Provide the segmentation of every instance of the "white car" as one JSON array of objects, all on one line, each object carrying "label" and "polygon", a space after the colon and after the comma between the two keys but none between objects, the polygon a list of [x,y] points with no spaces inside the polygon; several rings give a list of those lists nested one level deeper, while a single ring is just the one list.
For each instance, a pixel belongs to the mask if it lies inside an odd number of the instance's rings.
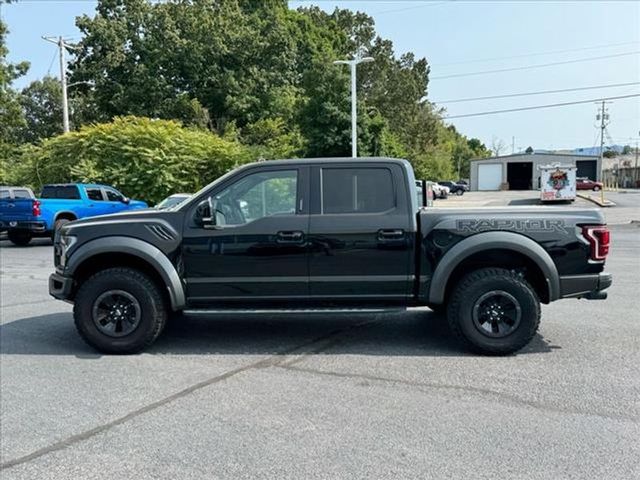
[{"label": "white car", "polygon": [[186,193],[176,193],[178,194],[173,194],[163,200],[154,207],[157,209],[162,210],[172,208],[176,206],[192,196],[192,194]]},{"label": "white car", "polygon": [[450,188],[446,186],[433,182],[432,185],[432,189],[434,194],[434,198],[438,198],[442,199],[447,198],[450,192]]}]

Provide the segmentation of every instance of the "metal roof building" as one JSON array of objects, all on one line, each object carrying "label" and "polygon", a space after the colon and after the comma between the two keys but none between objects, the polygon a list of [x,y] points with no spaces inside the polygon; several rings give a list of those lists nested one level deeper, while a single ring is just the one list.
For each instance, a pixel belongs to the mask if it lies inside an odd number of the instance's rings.
[{"label": "metal roof building", "polygon": [[600,181],[600,161],[598,156],[577,155],[573,154],[541,153],[521,153],[509,155],[471,160],[470,165],[470,190],[475,191],[488,191],[505,189],[514,190],[538,190],[540,178],[539,166],[558,163],[562,165],[576,165],[578,177],[587,177],[593,180]]}]

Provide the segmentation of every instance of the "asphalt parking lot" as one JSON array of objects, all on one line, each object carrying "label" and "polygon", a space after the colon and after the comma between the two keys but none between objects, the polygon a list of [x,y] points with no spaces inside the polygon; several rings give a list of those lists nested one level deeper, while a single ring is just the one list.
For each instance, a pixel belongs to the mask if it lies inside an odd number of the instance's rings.
[{"label": "asphalt parking lot", "polygon": [[[623,479],[640,478],[640,298],[638,292],[640,265],[640,225],[628,221],[640,219],[640,193],[610,194],[619,206],[604,211],[614,234],[607,270],[615,275],[608,301],[563,300],[544,307],[539,335],[519,354],[500,358],[479,357],[460,351],[440,317],[426,309],[377,315],[246,316],[201,318],[187,317],[172,322],[150,351],[136,356],[102,356],[85,345],[74,331],[70,306],[47,297],[47,278],[52,269],[51,243],[41,239],[22,249],[0,241],[1,282],[0,369],[1,479],[48,478],[135,479],[270,478],[432,478]],[[519,195],[496,200],[473,194],[442,201],[467,207],[471,201],[512,203]],[[594,206],[582,200],[573,206]]]}]

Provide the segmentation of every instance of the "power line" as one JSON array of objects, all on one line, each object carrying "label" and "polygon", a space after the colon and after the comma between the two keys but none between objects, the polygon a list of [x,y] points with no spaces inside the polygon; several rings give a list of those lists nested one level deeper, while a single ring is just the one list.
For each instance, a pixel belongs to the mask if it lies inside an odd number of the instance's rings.
[{"label": "power line", "polygon": [[618,87],[640,85],[640,82],[631,82],[627,83],[613,84],[604,85],[581,87],[553,90],[508,94],[488,96],[457,99],[452,100],[434,101],[432,103],[440,104],[449,103],[457,103],[474,101],[495,99],[537,95],[561,93],[597,89]]},{"label": "power line", "polygon": [[528,57],[549,55],[563,53],[567,53],[581,51],[592,50],[636,44],[640,43],[640,41],[630,41],[632,42],[627,42],[612,44],[607,44],[595,46],[579,48],[532,53],[509,56],[488,58],[473,60],[451,62],[434,64],[434,66],[440,67],[465,64],[486,62],[499,60],[503,60]]},{"label": "power line", "polygon": [[420,5],[416,5],[409,7],[387,10],[376,12],[371,13],[372,16],[384,14],[400,12],[404,11],[411,10],[439,5],[456,1],[457,0],[446,0],[442,1],[434,1]]},{"label": "power line", "polygon": [[442,117],[446,119],[462,118],[469,117],[480,116],[496,114],[531,110],[558,107],[571,105],[591,103],[595,102],[629,98],[640,97],[640,93],[634,94],[595,99],[560,103],[551,104],[516,108],[483,112],[478,112],[467,114],[462,114]]},{"label": "power line", "polygon": [[638,54],[640,51],[635,51],[631,52],[628,52],[610,55],[584,58],[557,62],[516,67],[480,71],[446,75],[431,77],[431,80],[442,79],[455,78],[488,74],[531,69],[575,63],[613,58]]}]

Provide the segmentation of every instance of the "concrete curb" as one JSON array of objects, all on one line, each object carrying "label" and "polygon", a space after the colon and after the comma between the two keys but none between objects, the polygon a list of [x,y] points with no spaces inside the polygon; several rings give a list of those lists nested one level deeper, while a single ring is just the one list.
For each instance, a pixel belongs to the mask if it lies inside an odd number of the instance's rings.
[{"label": "concrete curb", "polygon": [[577,193],[576,195],[580,198],[590,201],[601,207],[613,207],[617,205],[614,202],[607,200],[603,203],[597,198],[591,196],[586,194]]}]

